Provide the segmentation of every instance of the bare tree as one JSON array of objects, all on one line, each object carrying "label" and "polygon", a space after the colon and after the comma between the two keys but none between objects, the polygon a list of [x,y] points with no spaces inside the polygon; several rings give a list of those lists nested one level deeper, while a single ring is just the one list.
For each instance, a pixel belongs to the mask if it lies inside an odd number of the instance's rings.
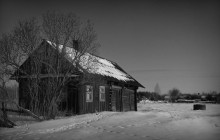
[{"label": "bare tree", "polygon": [[[48,82],[48,90],[47,95],[49,95],[46,102],[48,107],[48,113],[49,118],[54,118],[57,112],[58,107],[57,107],[60,100],[60,96],[62,96],[63,92],[62,90],[64,86],[68,81],[72,79],[72,74],[79,74],[81,70],[84,74],[83,75],[84,79],[92,79],[87,77],[90,74],[86,74],[92,66],[87,64],[91,64],[90,61],[95,61],[94,57],[93,57],[87,53],[94,53],[98,45],[97,40],[97,36],[90,21],[84,24],[81,22],[77,16],[71,13],[67,14],[63,14],[54,12],[48,12],[43,15],[43,21],[42,25],[43,31],[47,39],[51,41],[51,45],[56,49],[57,53],[55,53],[54,60],[48,60],[51,62],[46,62],[47,73],[54,76],[53,78],[49,78],[47,82]],[[70,65],[63,60],[63,58],[67,58],[72,65]],[[52,53],[48,55],[54,55]]]},{"label": "bare tree", "polygon": [[14,104],[20,109],[27,112],[32,115],[35,116],[32,112],[21,107],[14,101],[10,98],[9,94],[6,89],[6,84],[9,80],[9,78],[13,75],[15,71],[19,69],[20,66],[32,51],[36,48],[36,44],[39,43],[39,27],[37,24],[35,19],[29,19],[31,20],[27,20],[19,21],[16,27],[14,28],[10,34],[4,34],[1,36],[0,43],[0,78],[1,98],[1,102],[3,110],[3,118],[8,127],[13,126],[13,123],[9,121],[7,115],[6,111],[4,111],[5,106],[8,104]]},{"label": "bare tree", "polygon": [[154,92],[158,94],[159,95],[161,95],[161,90],[158,83],[157,83],[154,89]]},{"label": "bare tree", "polygon": [[[60,99],[63,93],[63,86],[78,75],[82,77],[81,83],[91,81],[95,76],[88,73],[95,70],[90,61],[96,61],[94,56],[90,55],[96,52],[96,50],[99,45],[97,41],[97,36],[92,24],[89,20],[85,23],[80,21],[79,17],[72,13],[64,14],[56,12],[48,12],[42,15],[42,24],[35,18],[29,20],[21,21],[19,23],[9,35],[3,35],[1,39],[1,48],[0,53],[1,65],[4,65],[5,70],[5,74],[7,70],[7,76],[9,77],[13,75],[16,69],[17,78],[22,75],[26,76],[27,80],[26,82],[29,86],[27,93],[29,94],[30,100],[30,104],[29,108],[37,114],[42,114],[46,119],[53,118],[57,115],[58,109],[58,105],[61,99]],[[41,38],[45,38],[52,47],[54,53],[32,53],[40,43]],[[28,70],[24,68],[21,68],[21,64],[28,58],[29,56],[30,62]],[[45,78],[41,78],[43,74]]]},{"label": "bare tree", "polygon": [[173,88],[173,89],[169,91],[169,95],[170,95],[171,102],[174,102],[178,97],[181,93],[179,89],[175,88]]},{"label": "bare tree", "polygon": [[6,82],[7,76],[6,78],[6,73],[4,65],[1,65],[0,70],[0,95],[1,103],[0,101],[1,105],[0,104],[2,111],[0,119],[0,126],[7,127],[13,127],[15,124],[13,122],[9,121],[6,110],[5,111],[5,106],[7,105],[5,101],[9,98],[7,93],[6,86]]}]

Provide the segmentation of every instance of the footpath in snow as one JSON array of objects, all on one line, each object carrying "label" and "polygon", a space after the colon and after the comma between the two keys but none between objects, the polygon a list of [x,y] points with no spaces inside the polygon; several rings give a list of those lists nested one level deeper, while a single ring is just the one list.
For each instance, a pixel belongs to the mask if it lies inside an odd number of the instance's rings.
[{"label": "footpath in snow", "polygon": [[220,104],[206,104],[206,110],[193,111],[193,104],[180,104],[158,103],[147,103],[145,104],[138,104],[139,111],[137,112],[132,111],[128,112],[103,112],[97,115],[95,114],[88,114],[76,116],[68,118],[48,121],[32,124],[11,129],[1,129],[0,135],[0,139],[25,139],[23,140],[34,139],[73,140],[73,139],[88,140],[86,139],[93,140],[101,139],[108,140],[117,140],[121,139],[132,140],[179,140],[191,139],[196,140],[218,140],[220,136]]},{"label": "footpath in snow", "polygon": [[83,126],[92,122],[97,121],[106,117],[109,117],[115,114],[118,114],[115,112],[102,112],[100,113],[96,113],[80,115],[60,119],[45,121],[37,123],[27,124],[13,128],[0,128],[0,138],[1,140],[6,139],[21,139],[26,136],[40,135],[43,134],[50,134],[65,131],[75,128]]}]

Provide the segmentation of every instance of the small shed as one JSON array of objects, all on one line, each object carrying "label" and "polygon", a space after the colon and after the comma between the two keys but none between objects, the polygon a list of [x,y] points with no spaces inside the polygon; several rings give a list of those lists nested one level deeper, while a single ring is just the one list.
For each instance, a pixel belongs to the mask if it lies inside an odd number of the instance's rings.
[{"label": "small shed", "polygon": [[[126,72],[116,63],[107,59],[87,53],[86,55],[95,59],[96,61],[89,63],[96,66],[95,70],[91,69],[88,70],[88,73],[95,75],[101,80],[95,83],[76,84],[80,79],[81,77],[74,73],[69,73],[73,80],[68,81],[63,88],[64,93],[60,105],[60,110],[67,110],[72,113],[77,114],[81,114],[97,112],[104,111],[137,111],[137,89],[140,87],[144,88],[144,86],[142,85]],[[31,71],[29,76],[17,72],[12,78],[17,80],[19,84],[19,104],[24,107],[28,109],[31,103],[29,99],[30,97],[27,84],[31,85],[30,84],[28,78],[35,79],[34,75],[30,77]],[[36,54],[43,54],[47,55],[49,53],[59,53],[59,51],[56,51],[51,42],[44,39],[41,44],[35,49],[31,55]],[[44,93],[48,89],[44,89],[44,85],[48,78],[53,78],[52,75],[49,75],[42,70],[40,74],[42,82],[41,90],[36,92],[40,94]],[[28,71],[29,68],[30,70],[31,60],[29,55],[24,61],[20,67],[21,71]],[[64,59],[68,59],[74,56],[70,53],[68,58],[65,57]],[[67,51],[71,52],[76,51],[72,48],[70,48]],[[67,63],[70,65],[75,66],[74,64]],[[48,59],[54,59],[50,58],[44,57]]]}]

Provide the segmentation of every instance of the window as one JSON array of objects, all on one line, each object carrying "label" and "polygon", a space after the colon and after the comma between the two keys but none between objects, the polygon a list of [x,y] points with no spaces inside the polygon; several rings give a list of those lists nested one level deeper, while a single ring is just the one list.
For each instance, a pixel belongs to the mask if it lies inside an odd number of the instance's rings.
[{"label": "window", "polygon": [[99,89],[99,97],[100,101],[105,101],[105,86],[100,86]]},{"label": "window", "polygon": [[86,102],[93,102],[93,87],[89,85],[87,85],[86,88]]}]

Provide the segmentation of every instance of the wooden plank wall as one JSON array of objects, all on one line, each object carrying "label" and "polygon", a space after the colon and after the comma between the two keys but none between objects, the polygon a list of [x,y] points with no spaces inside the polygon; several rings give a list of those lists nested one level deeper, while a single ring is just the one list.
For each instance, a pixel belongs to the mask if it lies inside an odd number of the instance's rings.
[{"label": "wooden plank wall", "polygon": [[123,95],[122,93],[123,96],[122,97],[123,111],[134,111],[135,109],[135,99],[134,92],[135,94],[134,90],[125,88],[123,90]]},{"label": "wooden plank wall", "polygon": [[130,93],[130,108],[131,106],[130,110],[132,111],[135,111],[135,98],[134,91],[133,91],[131,92]]},{"label": "wooden plank wall", "polygon": [[122,93],[122,99],[123,111],[130,111],[131,110],[131,106],[130,108],[131,105],[130,100],[130,92],[128,90],[124,89]]},{"label": "wooden plank wall", "polygon": [[[84,85],[80,86],[79,93],[79,114],[91,113],[104,111],[108,111],[109,109],[109,86],[105,84],[95,85],[97,84],[89,84],[87,85],[92,85],[93,87],[93,102],[86,102],[86,85]],[[105,86],[105,101],[100,101],[99,98],[99,86]]]},{"label": "wooden plank wall", "polygon": [[133,110],[137,111],[137,91],[138,87],[137,86],[134,90],[134,105],[135,109]]},{"label": "wooden plank wall", "polygon": [[119,90],[113,89],[112,88],[111,101],[111,109],[112,111],[116,111],[117,104],[115,103],[117,102],[116,99],[116,95],[118,92],[117,91]]},{"label": "wooden plank wall", "polygon": [[112,93],[110,101],[111,101],[111,110],[114,111],[122,111],[123,110],[122,99],[122,89],[123,91],[122,87],[118,86],[114,86],[113,84],[112,89]]}]

